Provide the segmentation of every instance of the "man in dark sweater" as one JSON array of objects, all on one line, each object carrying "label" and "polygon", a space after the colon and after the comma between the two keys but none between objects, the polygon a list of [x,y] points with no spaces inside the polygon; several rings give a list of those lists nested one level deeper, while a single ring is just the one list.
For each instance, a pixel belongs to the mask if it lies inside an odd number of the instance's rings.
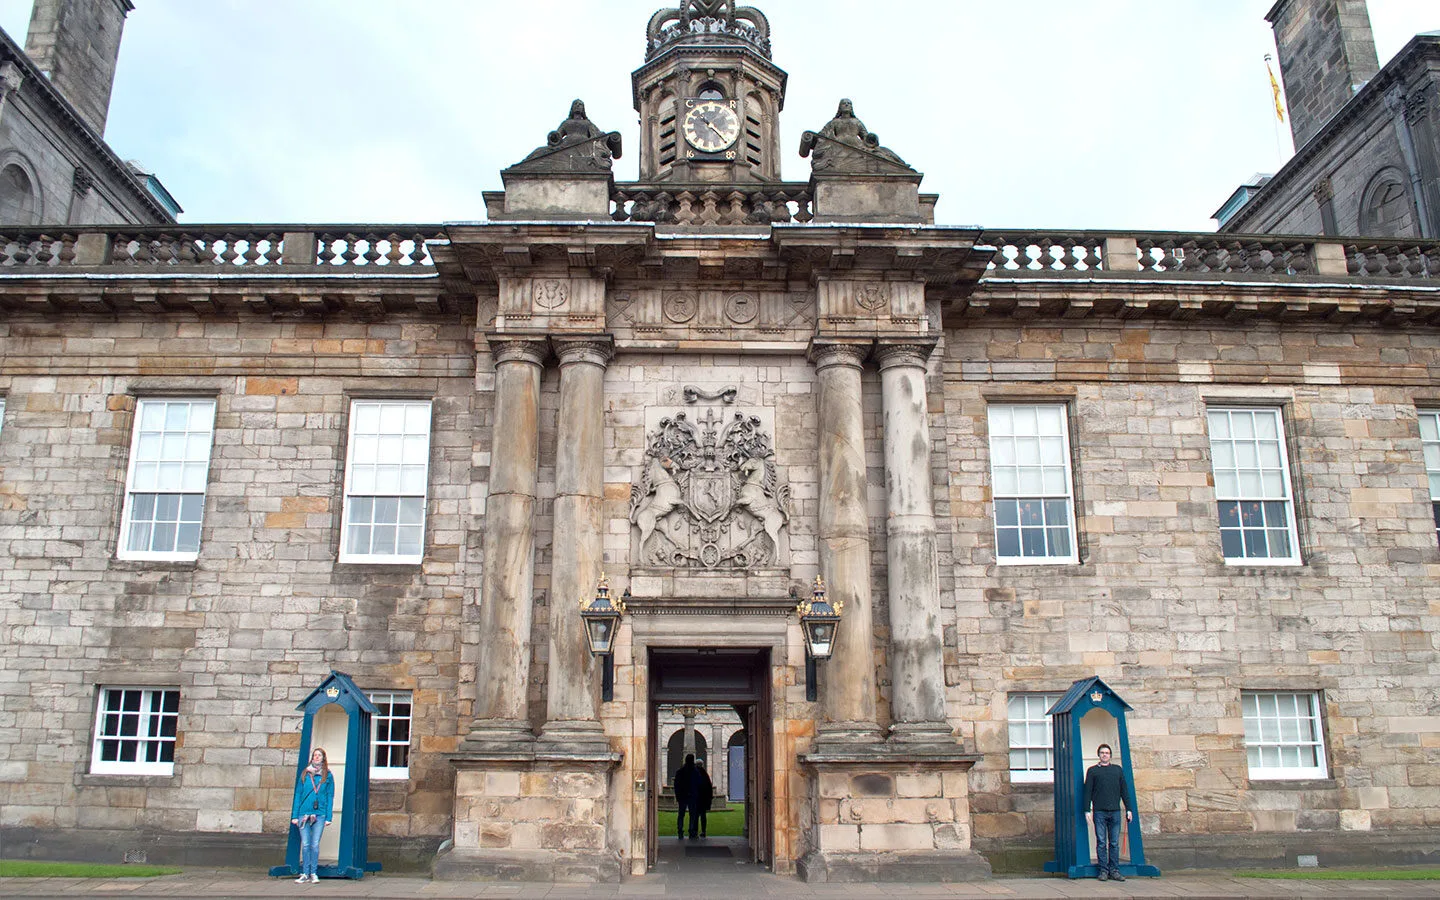
[{"label": "man in dark sweater", "polygon": [[1125,881],[1119,870],[1119,845],[1121,830],[1121,806],[1125,807],[1124,820],[1127,824],[1133,817],[1129,804],[1129,789],[1125,773],[1120,766],[1111,764],[1112,751],[1109,745],[1101,743],[1097,749],[1098,763],[1087,770],[1084,789],[1084,808],[1096,837],[1096,862],[1099,880]]}]

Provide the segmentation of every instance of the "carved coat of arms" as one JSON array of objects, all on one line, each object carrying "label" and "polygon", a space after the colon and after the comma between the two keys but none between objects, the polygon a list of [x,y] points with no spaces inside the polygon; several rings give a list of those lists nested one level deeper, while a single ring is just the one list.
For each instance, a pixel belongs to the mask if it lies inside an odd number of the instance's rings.
[{"label": "carved coat of arms", "polygon": [[644,469],[638,484],[632,485],[630,520],[638,527],[640,564],[715,569],[775,566],[778,560],[780,533],[790,516],[790,489],[777,478],[772,441],[758,417],[737,413],[728,423],[712,409],[693,421],[685,411],[663,419],[648,438]]}]

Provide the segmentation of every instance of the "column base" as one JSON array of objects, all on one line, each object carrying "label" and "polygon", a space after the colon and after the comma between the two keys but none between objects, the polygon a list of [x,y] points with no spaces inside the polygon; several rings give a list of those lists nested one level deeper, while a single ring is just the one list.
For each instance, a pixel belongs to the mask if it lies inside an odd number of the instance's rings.
[{"label": "column base", "polygon": [[951,883],[985,880],[992,876],[990,864],[983,856],[972,850],[941,850],[856,853],[817,850],[810,853],[797,862],[797,873],[804,881],[814,883],[925,882]]},{"label": "column base", "polygon": [[814,745],[817,749],[824,748],[833,748],[840,750],[851,747],[872,746],[882,743],[884,735],[876,722],[841,722],[839,723],[823,723],[817,727]]},{"label": "column base", "polygon": [[610,781],[622,756],[609,748],[561,747],[532,739],[522,747],[467,742],[451,760],[455,770],[452,849],[436,858],[435,878],[447,880],[614,882],[621,878],[620,858],[610,842]]},{"label": "column base", "polygon": [[573,749],[584,748],[588,750],[603,749],[609,751],[609,741],[601,724],[594,720],[561,721],[561,720],[547,722],[543,727],[537,739],[541,745],[561,749],[569,748]]},{"label": "column base", "polygon": [[523,750],[534,744],[535,736],[529,722],[517,720],[487,719],[474,722],[462,745],[462,749],[468,752],[478,751],[491,753]]},{"label": "column base", "polygon": [[957,746],[956,738],[953,730],[947,722],[924,722],[920,723],[896,723],[889,727],[889,742],[907,745],[929,746],[953,752]]},{"label": "column base", "polygon": [[901,729],[911,740],[892,740],[868,744],[822,745],[818,739],[811,750],[797,757],[808,776],[814,818],[808,822],[810,853],[798,863],[800,872],[807,881],[830,882],[913,881],[966,881],[990,877],[989,863],[971,847],[972,831],[968,791],[968,771],[981,757],[963,751],[954,737],[929,726]]},{"label": "column base", "polygon": [[621,880],[621,864],[618,854],[611,851],[502,850],[496,849],[462,850],[451,849],[437,856],[433,868],[433,878],[438,881],[599,883],[615,883]]}]

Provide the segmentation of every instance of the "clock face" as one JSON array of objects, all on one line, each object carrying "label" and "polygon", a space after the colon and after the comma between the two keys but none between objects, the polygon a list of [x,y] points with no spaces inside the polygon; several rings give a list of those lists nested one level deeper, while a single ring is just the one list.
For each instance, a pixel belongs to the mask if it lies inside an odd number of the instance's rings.
[{"label": "clock face", "polygon": [[694,103],[687,112],[684,121],[684,132],[687,140],[695,149],[707,153],[718,153],[734,145],[740,135],[740,121],[735,108],[735,101],[706,100]]}]

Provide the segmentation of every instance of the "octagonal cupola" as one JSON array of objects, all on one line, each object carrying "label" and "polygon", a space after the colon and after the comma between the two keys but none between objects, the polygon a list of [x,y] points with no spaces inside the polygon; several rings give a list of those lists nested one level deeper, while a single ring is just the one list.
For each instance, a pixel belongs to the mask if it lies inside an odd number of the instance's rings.
[{"label": "octagonal cupola", "polygon": [[787,74],[772,63],[769,21],[757,8],[737,5],[733,0],[683,0],[677,7],[658,11],[647,24],[646,63],[632,75],[635,107],[641,117],[640,180],[682,184],[739,184],[781,180],[778,117],[783,105]]}]

